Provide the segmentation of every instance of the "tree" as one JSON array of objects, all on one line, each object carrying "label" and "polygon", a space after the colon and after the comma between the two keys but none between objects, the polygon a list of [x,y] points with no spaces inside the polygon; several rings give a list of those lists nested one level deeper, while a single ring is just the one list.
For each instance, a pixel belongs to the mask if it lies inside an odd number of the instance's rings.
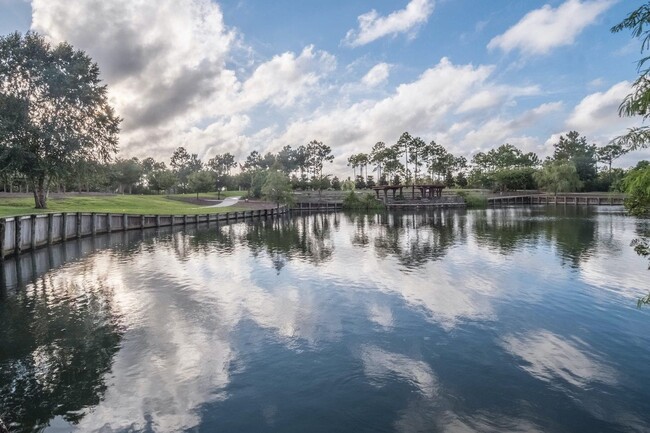
[{"label": "tree", "polygon": [[148,176],[148,180],[149,188],[157,192],[169,190],[171,188],[176,184],[177,180],[176,176],[173,171],[166,169],[163,164],[162,168],[157,168],[152,171]]},{"label": "tree", "polygon": [[268,200],[275,202],[278,207],[283,203],[290,203],[293,199],[291,183],[287,175],[280,171],[275,170],[271,170],[268,174],[265,182],[262,188],[262,195]]},{"label": "tree", "polygon": [[419,168],[422,164],[424,153],[427,146],[426,142],[419,137],[414,137],[416,138],[412,138],[408,144],[409,158],[409,162],[412,162],[414,167],[414,173],[413,184],[417,183],[418,179],[418,174]]},{"label": "tree", "polygon": [[610,143],[606,145],[597,149],[598,160],[601,162],[606,163],[608,167],[608,173],[611,173],[613,161],[628,152],[623,148],[621,144],[617,143]]},{"label": "tree", "polygon": [[178,147],[174,152],[171,158],[170,164],[176,175],[181,188],[184,192],[188,186],[189,176],[193,173],[202,170],[203,166],[197,154],[189,154],[184,147]]},{"label": "tree", "polygon": [[630,213],[636,215],[650,215],[650,165],[645,161],[640,161],[637,166],[629,171],[622,181],[624,189],[627,195],[625,205]]},{"label": "tree", "polygon": [[377,176],[380,180],[383,174],[382,169],[387,154],[386,150],[386,146],[384,142],[377,142],[373,147],[370,154],[370,162],[375,164],[375,168],[377,171]]},{"label": "tree", "polygon": [[323,167],[324,163],[333,161],[334,157],[331,153],[331,148],[316,140],[313,140],[307,144],[306,150],[308,165],[313,171],[313,177],[318,179],[318,184],[319,194],[322,189]]},{"label": "tree", "polygon": [[581,182],[589,182],[595,179],[597,175],[596,164],[596,146],[588,144],[584,136],[581,137],[577,131],[571,131],[564,136],[560,136],[559,141],[553,145],[555,149],[553,158],[558,161],[567,161],[574,164]]},{"label": "tree", "polygon": [[582,183],[578,175],[575,165],[565,161],[548,161],[540,171],[535,172],[534,177],[539,187],[557,195],[558,192],[572,192],[582,187]]},{"label": "tree", "polygon": [[412,139],[411,135],[407,132],[403,132],[394,147],[398,154],[398,155],[405,154],[405,162],[403,167],[404,171],[404,177],[406,182],[408,183],[410,176],[408,166],[409,156],[409,144],[411,143]]},{"label": "tree", "polygon": [[190,174],[188,178],[188,184],[189,190],[197,193],[197,200],[199,197],[199,193],[203,193],[208,192],[213,188],[214,184],[214,180],[213,173],[206,170],[202,170]]},{"label": "tree", "polygon": [[132,195],[133,186],[139,182],[143,173],[143,169],[141,164],[136,157],[131,159],[117,159],[110,168],[110,176],[114,183],[118,186],[120,193],[123,193],[128,187],[128,193]]},{"label": "tree", "polygon": [[[644,122],[650,115],[650,69],[646,65],[650,56],[644,56],[637,62],[637,70],[639,76],[632,85],[632,93],[626,96],[619,107],[619,115],[628,117],[641,116]],[[626,30],[631,30],[633,38],[641,38],[641,54],[650,48],[650,4],[646,3],[630,13],[623,21],[611,28],[611,32],[615,33]],[[650,128],[646,125],[641,126],[629,129],[627,133],[612,140],[612,143],[619,145],[629,151],[650,146]]]},{"label": "tree", "polygon": [[50,187],[53,181],[73,171],[75,164],[81,161],[96,161],[107,162],[117,150],[120,119],[108,102],[106,86],[101,84],[98,66],[82,51],[74,50],[72,46],[64,42],[52,47],[40,34],[29,32],[22,37],[18,32],[0,39],[0,167],[23,174],[31,184],[37,209],[45,209]]},{"label": "tree", "polygon": [[215,185],[217,190],[218,198],[220,199],[221,190],[226,185],[231,168],[235,167],[236,163],[233,155],[229,153],[226,153],[221,155],[217,155],[208,161],[207,166],[213,171],[214,175]]}]

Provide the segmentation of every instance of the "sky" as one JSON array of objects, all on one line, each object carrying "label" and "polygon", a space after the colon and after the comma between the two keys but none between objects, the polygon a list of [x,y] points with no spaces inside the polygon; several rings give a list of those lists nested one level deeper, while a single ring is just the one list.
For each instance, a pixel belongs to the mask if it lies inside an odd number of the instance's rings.
[{"label": "sky", "polygon": [[[373,0],[222,0],[0,0],[0,35],[35,30],[54,42],[66,41],[89,54],[98,64],[112,104],[123,119],[119,157],[149,157],[167,162],[175,148],[182,146],[204,160],[229,151],[242,161],[252,150],[276,152],[286,145],[297,147],[315,139],[331,146],[335,159],[329,171],[344,176],[353,174],[346,165],[349,154],[369,151],[378,140],[393,145],[404,131],[444,146],[452,153],[467,157],[509,143],[544,157],[550,155],[560,135],[575,129],[596,145],[604,145],[630,127],[642,125],[642,118],[619,118],[618,107],[637,75],[636,62],[640,57],[640,43],[627,32],[612,34],[609,29],[645,2],[633,0]],[[648,148],[626,155],[614,164],[625,168],[650,157]]]}]

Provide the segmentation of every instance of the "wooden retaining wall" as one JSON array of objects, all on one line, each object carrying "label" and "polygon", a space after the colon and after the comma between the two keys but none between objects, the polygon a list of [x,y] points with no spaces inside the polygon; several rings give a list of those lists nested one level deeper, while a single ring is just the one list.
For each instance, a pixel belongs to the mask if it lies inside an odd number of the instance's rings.
[{"label": "wooden retaining wall", "polygon": [[293,205],[292,206],[291,210],[300,211],[335,211],[342,210],[343,206],[343,201],[315,202],[310,202],[298,202]]},{"label": "wooden retaining wall", "polygon": [[616,206],[623,205],[625,197],[624,195],[598,195],[586,194],[582,195],[578,194],[569,195],[565,194],[555,196],[551,195],[540,194],[538,195],[525,195],[503,196],[488,197],[488,205],[493,205],[497,206],[502,205],[532,204],[557,205],[582,205],[595,206],[612,205]]},{"label": "wooden retaining wall", "polygon": [[146,215],[91,213],[57,213],[4,218],[0,219],[0,260],[13,255],[18,255],[23,252],[33,250],[46,245],[98,234],[140,229],[204,223],[226,223],[242,221],[246,219],[270,217],[286,213],[290,211],[285,206],[275,209],[265,209],[214,214],[186,215]]}]

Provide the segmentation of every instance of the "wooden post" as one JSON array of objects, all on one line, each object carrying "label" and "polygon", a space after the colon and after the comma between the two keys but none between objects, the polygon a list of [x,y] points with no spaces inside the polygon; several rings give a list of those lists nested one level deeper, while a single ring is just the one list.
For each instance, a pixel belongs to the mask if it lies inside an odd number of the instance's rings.
[{"label": "wooden post", "polygon": [[140,217],[140,229],[144,229],[145,227],[145,217],[146,216],[142,215]]},{"label": "wooden post", "polygon": [[160,215],[156,215],[155,223],[157,228],[161,227],[160,226]]},{"label": "wooden post", "polygon": [[112,229],[112,215],[113,214],[109,213],[107,215],[107,223],[106,221],[107,227],[107,232],[110,233],[111,233]]},{"label": "wooden post", "polygon": [[81,232],[82,222],[82,214],[81,212],[77,212],[76,215],[76,238],[80,238],[81,236],[82,230]]},{"label": "wooden post", "polygon": [[47,243],[48,245],[52,243],[53,241],[53,221],[54,217],[52,213],[48,213],[47,230]]},{"label": "wooden post", "polygon": [[[16,256],[20,255],[21,251],[21,241],[22,235],[21,237],[22,228],[21,217],[17,216],[14,220],[15,224],[15,228],[14,232],[15,236],[15,248],[14,248]],[[20,260],[16,260],[17,263]]]},{"label": "wooden post", "polygon": [[30,228],[31,232],[30,249],[33,251],[36,247],[36,215],[31,215],[30,220]]},{"label": "wooden post", "polygon": [[123,221],[123,228],[122,226],[123,231],[129,230],[128,229],[128,216],[125,212],[122,217]]},{"label": "wooden post", "polygon": [[66,241],[67,239],[67,213],[63,212],[62,215],[61,220],[62,218],[62,241]]},{"label": "wooden post", "polygon": [[92,214],[91,212],[91,232],[92,236],[95,236],[97,232],[97,215],[94,211]]},{"label": "wooden post", "polygon": [[1,264],[4,260],[5,254],[5,248],[4,244],[5,244],[6,222],[6,218],[3,218],[0,220],[0,266],[2,266]]},{"label": "wooden post", "polygon": [[227,225],[229,223],[229,219],[230,213],[228,212],[226,212],[225,217]]}]

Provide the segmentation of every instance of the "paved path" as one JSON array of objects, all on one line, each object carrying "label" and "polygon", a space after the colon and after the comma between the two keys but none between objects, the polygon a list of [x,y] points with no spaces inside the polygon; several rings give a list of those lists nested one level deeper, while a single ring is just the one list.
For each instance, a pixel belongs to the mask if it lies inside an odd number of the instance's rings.
[{"label": "paved path", "polygon": [[240,197],[229,197],[227,198],[226,198],[220,203],[213,205],[207,207],[213,208],[226,207],[227,207],[235,205],[239,201]]}]

